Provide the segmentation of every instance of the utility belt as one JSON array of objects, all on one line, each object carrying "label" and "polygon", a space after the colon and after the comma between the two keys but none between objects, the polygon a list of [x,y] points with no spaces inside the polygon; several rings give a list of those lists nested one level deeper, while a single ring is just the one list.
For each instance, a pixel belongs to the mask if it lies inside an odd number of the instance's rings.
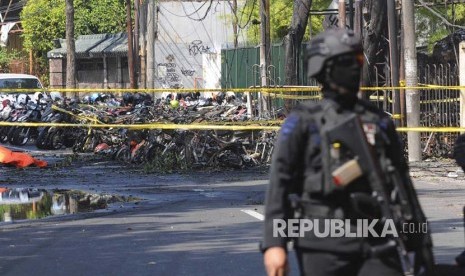
[{"label": "utility belt", "polygon": [[354,212],[348,208],[344,208],[341,206],[332,206],[317,200],[300,200],[299,205],[301,215],[299,216],[302,218],[310,218],[314,219],[314,218],[337,219],[345,219],[356,218]]}]

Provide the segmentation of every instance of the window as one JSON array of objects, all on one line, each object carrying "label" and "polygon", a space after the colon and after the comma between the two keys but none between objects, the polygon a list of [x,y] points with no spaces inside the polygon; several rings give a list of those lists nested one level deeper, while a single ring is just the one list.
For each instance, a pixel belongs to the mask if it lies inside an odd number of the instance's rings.
[{"label": "window", "polygon": [[33,89],[42,88],[41,84],[40,84],[39,80],[35,79],[23,78],[9,78],[7,79],[0,79],[0,88],[12,89],[16,88],[21,89]]},{"label": "window", "polygon": [[99,70],[103,70],[104,66],[103,65],[103,60],[101,59],[79,59],[77,63],[77,70],[80,71],[88,71]]}]

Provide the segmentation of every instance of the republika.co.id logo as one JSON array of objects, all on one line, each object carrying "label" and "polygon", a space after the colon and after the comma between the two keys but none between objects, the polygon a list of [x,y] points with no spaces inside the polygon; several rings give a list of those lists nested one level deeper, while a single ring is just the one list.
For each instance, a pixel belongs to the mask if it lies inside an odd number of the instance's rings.
[{"label": "republika.co.id logo", "polygon": [[399,237],[399,233],[404,234],[416,234],[427,233],[428,229],[427,223],[404,223],[398,228],[392,219],[381,220],[377,219],[317,219],[273,219],[273,237],[287,237],[294,238],[303,237],[310,235],[320,238],[335,237],[352,237],[356,238],[377,237]]}]

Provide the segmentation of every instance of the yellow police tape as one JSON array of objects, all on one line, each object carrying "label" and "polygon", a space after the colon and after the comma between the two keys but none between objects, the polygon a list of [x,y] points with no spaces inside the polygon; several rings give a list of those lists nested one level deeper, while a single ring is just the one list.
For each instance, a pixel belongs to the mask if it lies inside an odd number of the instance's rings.
[{"label": "yellow police tape", "polygon": [[[450,99],[445,99],[427,100],[422,100],[421,99],[420,104],[442,103],[451,102],[459,102],[460,100],[460,98],[448,98]],[[371,95],[369,98],[370,101],[377,101],[381,102],[385,100],[384,96],[376,95]],[[387,96],[387,102],[392,103],[393,103],[392,97]]]},{"label": "yellow police tape", "polygon": [[302,99],[320,99],[323,97],[320,95],[314,95],[310,96],[300,95],[291,95],[281,94],[284,92],[273,92],[275,93],[269,92],[263,92],[262,94],[272,97],[280,98],[285,99],[297,99],[295,100]]},{"label": "yellow police tape", "polygon": [[[94,93],[98,92],[107,93],[123,92],[134,93],[140,92],[151,93],[165,93],[163,92],[174,93],[201,92],[237,92],[241,93],[246,92],[250,92],[254,93],[261,92],[275,93],[280,92],[316,92],[321,91],[321,88],[317,86],[297,86],[295,87],[266,87],[236,88],[207,88],[203,89],[189,88],[182,88],[178,89],[168,88],[141,89],[131,88],[87,88],[83,89],[59,88],[31,89],[0,89],[0,93],[30,93],[47,91],[48,92],[64,92],[87,93]],[[408,90],[465,90],[465,86],[443,86],[428,84],[422,84],[418,86],[376,87],[361,87],[360,90],[363,91],[390,90],[401,90],[399,89]]]},{"label": "yellow police tape", "polygon": [[136,130],[149,129],[165,129],[196,130],[231,130],[235,131],[246,130],[279,130],[280,126],[272,126],[250,125],[235,126],[225,125],[213,125],[191,124],[165,124],[161,123],[141,124],[128,125],[124,124],[89,124],[57,123],[37,123],[25,122],[21,123],[9,122],[0,122],[0,126],[8,126],[31,127],[68,127],[101,128],[124,128]]},{"label": "yellow police tape", "polygon": [[465,132],[465,127],[400,127],[396,128],[396,131],[401,132]]},{"label": "yellow police tape", "polygon": [[[76,124],[72,123],[44,123],[22,122],[21,123],[15,122],[0,122],[0,126],[36,127],[72,127],[95,128],[124,128],[136,130],[149,129],[168,129],[172,130],[176,129],[185,130],[230,130],[234,131],[249,130],[266,130],[275,131],[280,129],[280,126],[264,126],[252,121],[250,125],[233,125],[189,124],[175,124],[161,123],[139,124],[130,125],[124,124],[97,124],[93,123],[87,124],[80,123]],[[395,129],[399,132],[465,132],[465,127],[399,127]]]},{"label": "yellow police tape", "polygon": [[[225,125],[273,125],[280,124],[284,121],[282,120],[261,120],[257,121],[222,121],[224,122],[218,121],[205,121],[195,122],[195,124],[202,125],[214,124]],[[54,105],[52,105],[52,109],[68,114],[81,120],[87,120],[91,121],[100,125],[105,124],[105,123],[101,121],[94,117],[85,116],[81,115],[75,114],[69,111],[58,107]],[[94,106],[84,105],[87,107],[92,107]]]},{"label": "yellow police tape", "polygon": [[69,111],[58,107],[54,105],[52,105],[52,109],[56,110],[60,112],[68,114],[81,120],[87,120],[91,121],[95,123],[103,124],[103,122],[99,121],[97,118],[88,116],[81,115],[75,114]]}]

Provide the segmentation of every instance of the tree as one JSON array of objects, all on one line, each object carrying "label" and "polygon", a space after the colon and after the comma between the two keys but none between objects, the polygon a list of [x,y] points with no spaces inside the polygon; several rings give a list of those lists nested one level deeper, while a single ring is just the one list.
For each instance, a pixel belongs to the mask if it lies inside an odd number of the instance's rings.
[{"label": "tree", "polygon": [[427,46],[429,53],[432,53],[435,43],[449,35],[459,28],[464,28],[465,22],[465,4],[445,4],[431,7],[426,5],[416,8],[416,16],[415,21],[417,26],[416,31],[418,39],[417,42],[417,46]]},{"label": "tree", "polygon": [[[65,0],[35,0],[27,2],[20,15],[23,29],[24,46],[25,50],[33,52],[35,57],[39,59],[37,62],[43,66],[42,71],[47,68],[46,52],[54,48],[54,40],[65,37],[66,33],[66,27]],[[121,0],[74,0],[75,17],[74,24],[75,36],[80,35],[102,33],[116,33],[125,31],[125,3]]]},{"label": "tree", "polygon": [[[270,11],[271,42],[281,42],[288,33],[290,26],[293,13],[294,0],[276,0],[271,2]],[[258,43],[259,39],[259,4],[257,0],[246,0],[245,4],[239,12],[237,19],[239,28],[243,29],[247,29],[247,39],[253,43]],[[323,21],[323,16],[320,15],[316,16],[312,16],[311,19],[312,33],[318,33],[322,31],[323,27],[322,23]],[[318,10],[327,8],[332,0],[314,0],[312,4],[312,9]],[[304,41],[309,39],[309,33],[304,30],[304,35],[303,39]],[[308,2],[312,2],[309,0],[305,1]]]},{"label": "tree", "polygon": [[286,66],[285,67],[285,83],[288,85],[298,85],[298,78],[300,50],[306,27],[307,27],[307,23],[311,6],[312,6],[312,0],[294,0],[292,19],[288,33],[284,41],[285,59]]},{"label": "tree", "polygon": [[[363,45],[366,61],[363,70],[362,86],[372,86],[375,78],[374,65],[378,62],[386,62],[384,55],[377,54],[383,50],[387,50],[388,47],[383,37],[387,37],[387,13],[385,12],[387,9],[387,2],[384,0],[369,0],[364,3],[365,8],[368,12],[364,19],[367,23],[363,33]],[[363,97],[368,97],[368,93],[363,93]]]},{"label": "tree", "polygon": [[72,88],[72,89],[76,88],[76,77],[75,70],[76,66],[75,61],[75,51],[74,28],[74,7],[73,0],[66,0],[66,29],[67,51],[67,57],[66,80],[66,88]]},{"label": "tree", "polygon": [[3,73],[8,73],[10,69],[9,66],[12,61],[21,57],[19,52],[15,50],[7,51],[6,48],[2,47],[0,47],[0,72]]}]

